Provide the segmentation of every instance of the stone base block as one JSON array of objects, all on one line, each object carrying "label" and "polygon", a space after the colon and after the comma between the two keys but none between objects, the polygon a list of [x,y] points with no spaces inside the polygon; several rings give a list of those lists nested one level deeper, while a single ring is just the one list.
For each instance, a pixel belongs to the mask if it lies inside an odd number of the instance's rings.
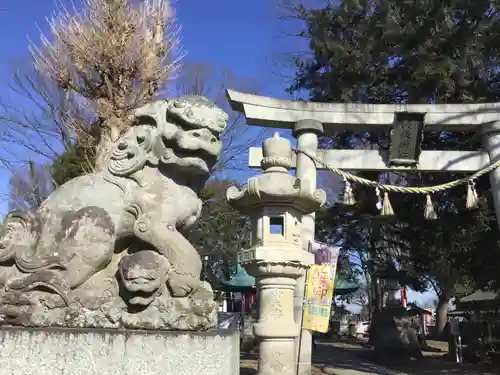
[{"label": "stone base block", "polygon": [[158,331],[133,331],[85,329],[37,329],[0,327],[0,374],[5,375],[168,375],[239,375],[239,330],[215,330],[200,332]]},{"label": "stone base block", "polygon": [[257,352],[258,348],[258,343],[256,338],[254,334],[253,327],[257,320],[257,317],[254,315],[249,313],[244,315],[244,325],[243,336],[241,342],[241,350],[248,353],[253,352]]}]

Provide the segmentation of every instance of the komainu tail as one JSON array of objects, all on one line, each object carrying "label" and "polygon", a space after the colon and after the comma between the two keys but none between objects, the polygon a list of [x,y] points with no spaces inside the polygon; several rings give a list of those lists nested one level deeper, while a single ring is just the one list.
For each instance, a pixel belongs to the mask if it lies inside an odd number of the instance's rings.
[{"label": "komainu tail", "polygon": [[65,269],[65,267],[62,263],[59,257],[54,256],[47,259],[39,259],[35,258],[28,260],[23,257],[24,251],[16,251],[16,255],[15,262],[18,268],[22,271],[28,273],[32,273],[41,271],[53,268]]},{"label": "komainu tail", "polygon": [[69,299],[68,295],[70,291],[70,288],[65,280],[60,273],[50,270],[42,270],[31,274],[26,277],[14,280],[7,285],[6,289],[19,292],[28,292],[38,287],[42,287],[50,290],[58,294],[64,301],[69,306]]}]

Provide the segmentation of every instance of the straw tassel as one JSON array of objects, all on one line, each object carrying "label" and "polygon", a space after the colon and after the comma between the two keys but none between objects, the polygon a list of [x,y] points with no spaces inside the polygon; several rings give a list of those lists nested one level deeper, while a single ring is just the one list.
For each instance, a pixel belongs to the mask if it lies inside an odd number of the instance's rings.
[{"label": "straw tassel", "polygon": [[466,208],[469,209],[475,209],[478,207],[479,201],[477,193],[475,188],[475,184],[474,180],[470,180],[468,184],[466,202]]},{"label": "straw tassel", "polygon": [[343,198],[343,204],[346,205],[351,206],[356,204],[354,203],[356,203],[351,184],[350,183],[347,179],[344,178],[345,186]]},{"label": "straw tassel", "polygon": [[384,194],[382,206],[381,215],[384,216],[393,216],[394,214],[394,212],[391,204],[389,198],[387,190],[386,192],[385,190]]},{"label": "straw tassel", "polygon": [[438,217],[435,208],[431,199],[431,198],[430,194],[427,194],[426,197],[426,203],[424,213],[424,218],[427,220],[436,220]]}]

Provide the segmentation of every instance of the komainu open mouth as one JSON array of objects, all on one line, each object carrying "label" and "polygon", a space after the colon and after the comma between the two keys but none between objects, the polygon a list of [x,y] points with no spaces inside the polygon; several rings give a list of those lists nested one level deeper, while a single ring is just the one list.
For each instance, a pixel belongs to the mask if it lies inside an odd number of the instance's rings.
[{"label": "komainu open mouth", "polygon": [[[183,148],[180,147],[175,139],[167,139],[166,137],[162,137],[163,147],[171,152],[166,152],[164,162],[171,163],[178,163],[183,167],[191,165],[200,167],[210,173],[210,169],[216,164],[218,157],[212,153],[202,148],[195,149]],[[173,159],[170,162],[169,159]]]}]

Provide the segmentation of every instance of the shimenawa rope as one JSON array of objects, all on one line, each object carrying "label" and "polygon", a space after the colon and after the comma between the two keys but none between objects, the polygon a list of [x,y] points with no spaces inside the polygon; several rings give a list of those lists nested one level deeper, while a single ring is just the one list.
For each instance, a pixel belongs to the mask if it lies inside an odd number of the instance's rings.
[{"label": "shimenawa rope", "polygon": [[[350,181],[358,183],[375,188],[376,194],[378,198],[377,208],[381,211],[381,215],[393,215],[394,213],[388,197],[389,192],[416,194],[426,194],[426,206],[424,216],[428,219],[436,219],[437,215],[433,204],[430,195],[434,193],[447,190],[464,184],[468,184],[466,207],[470,209],[477,207],[478,199],[475,187],[475,180],[497,168],[500,167],[500,160],[480,170],[469,176],[443,184],[426,187],[406,187],[386,184],[360,177],[337,168],[325,162],[318,157],[303,150],[293,148],[293,151],[297,154],[301,153],[305,155],[316,163],[322,165],[328,170],[337,174],[342,177],[345,183],[344,198],[344,203],[350,205],[355,204],[355,201]],[[381,198],[380,191],[384,192],[383,201]]]}]

